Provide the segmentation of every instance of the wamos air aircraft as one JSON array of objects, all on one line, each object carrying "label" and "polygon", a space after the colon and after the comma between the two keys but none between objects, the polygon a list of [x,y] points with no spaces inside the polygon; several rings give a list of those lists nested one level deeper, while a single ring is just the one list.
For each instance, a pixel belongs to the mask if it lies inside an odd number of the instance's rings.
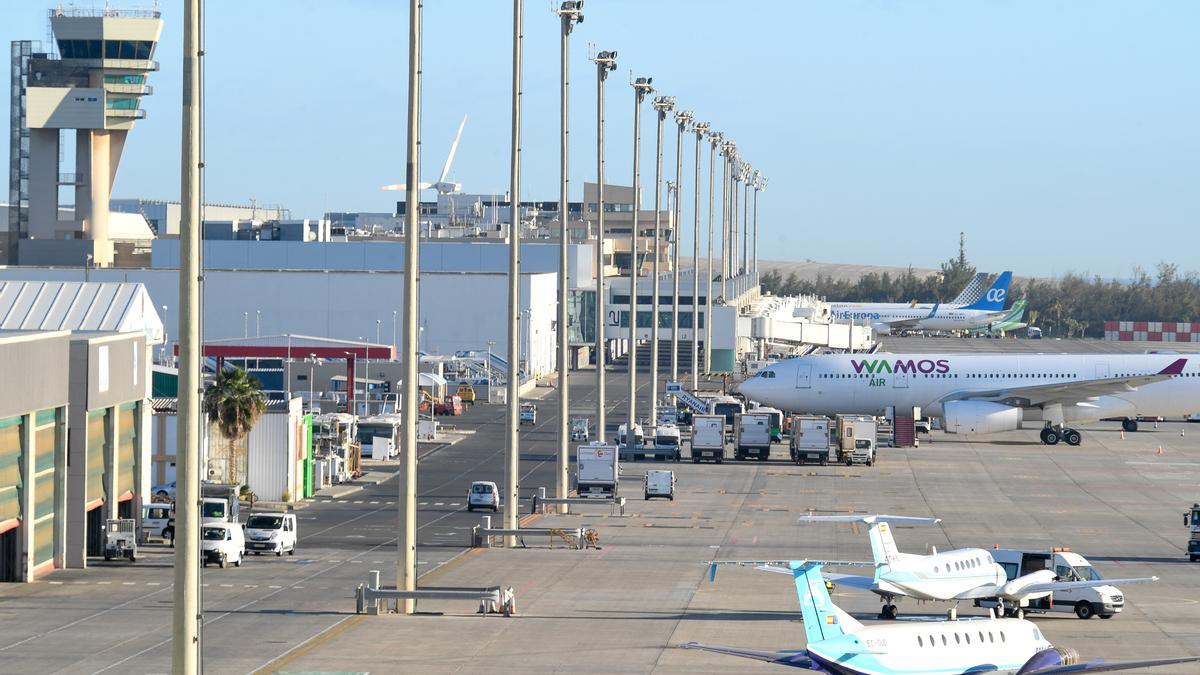
[{"label": "wamos air aircraft", "polygon": [[1054,647],[1033,623],[1022,619],[991,618],[949,621],[912,621],[865,626],[834,605],[825,586],[820,563],[791,561],[788,566],[794,580],[807,640],[805,650],[765,651],[688,642],[685,647],[837,675],[873,675],[990,673],[1020,675],[1056,675],[1089,671],[1100,672],[1134,669],[1198,661],[1200,657],[1182,657],[1120,662],[1081,662],[1074,650]]},{"label": "wamos air aircraft", "polygon": [[895,330],[966,330],[982,327],[1001,320],[1006,316],[1005,303],[1012,274],[1007,271],[1000,275],[991,287],[975,302],[967,305],[937,304],[930,306],[885,304],[853,306],[831,304],[831,310],[835,320],[869,324],[878,333],[889,333]]},{"label": "wamos air aircraft", "polygon": [[1062,440],[1077,446],[1082,437],[1069,423],[1122,417],[1125,430],[1136,431],[1138,415],[1182,416],[1200,409],[1200,359],[1189,360],[1173,355],[1143,354],[835,354],[793,358],[769,366],[739,385],[740,392],[752,400],[789,412],[831,415],[839,413],[881,415],[889,405],[899,410],[919,405],[924,415],[940,417],[947,433],[993,433],[1019,429],[1024,421],[1042,423],[1041,442],[1052,446]]}]

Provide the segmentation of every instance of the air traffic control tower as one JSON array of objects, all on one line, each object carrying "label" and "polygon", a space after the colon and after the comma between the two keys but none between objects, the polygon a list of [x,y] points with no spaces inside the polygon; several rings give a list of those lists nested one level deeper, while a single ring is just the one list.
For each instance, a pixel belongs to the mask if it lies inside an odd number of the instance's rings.
[{"label": "air traffic control tower", "polygon": [[[49,10],[49,25],[58,54],[38,51],[32,41],[12,42],[10,185],[7,261],[22,264],[42,264],[112,266],[115,249],[108,232],[110,194],[128,134],[137,120],[146,117],[141,100],[153,92],[146,82],[149,73],[159,69],[153,55],[163,27],[159,10],[125,10],[61,7]],[[74,132],[74,171],[62,171],[65,133]],[[74,211],[61,211],[60,195],[74,191]]]}]

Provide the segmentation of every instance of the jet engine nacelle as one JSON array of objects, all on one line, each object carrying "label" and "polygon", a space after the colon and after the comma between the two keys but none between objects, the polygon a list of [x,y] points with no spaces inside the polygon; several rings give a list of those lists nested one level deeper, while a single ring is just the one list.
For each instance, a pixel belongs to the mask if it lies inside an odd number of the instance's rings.
[{"label": "jet engine nacelle", "polygon": [[945,430],[949,433],[992,433],[1016,430],[1021,422],[1021,408],[985,401],[967,401],[950,401],[943,404],[943,414]]},{"label": "jet engine nacelle", "polygon": [[1046,591],[1035,593],[1023,593],[1024,589],[1032,585],[1053,582],[1057,578],[1051,570],[1039,570],[1012,580],[1004,584],[998,592],[998,596],[1006,600],[1023,602],[1049,596],[1052,592]]},{"label": "jet engine nacelle", "polygon": [[1024,675],[1057,666],[1068,666],[1080,664],[1082,661],[1075,650],[1068,648],[1054,647],[1034,654],[1022,667],[1018,672],[1018,675]]}]

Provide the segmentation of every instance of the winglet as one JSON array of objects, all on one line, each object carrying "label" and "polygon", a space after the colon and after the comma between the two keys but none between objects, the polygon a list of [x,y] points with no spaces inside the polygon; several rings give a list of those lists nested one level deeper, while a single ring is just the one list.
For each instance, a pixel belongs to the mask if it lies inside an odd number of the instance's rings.
[{"label": "winglet", "polygon": [[1171,376],[1181,374],[1186,364],[1187,358],[1179,358],[1158,373],[1160,375]]}]

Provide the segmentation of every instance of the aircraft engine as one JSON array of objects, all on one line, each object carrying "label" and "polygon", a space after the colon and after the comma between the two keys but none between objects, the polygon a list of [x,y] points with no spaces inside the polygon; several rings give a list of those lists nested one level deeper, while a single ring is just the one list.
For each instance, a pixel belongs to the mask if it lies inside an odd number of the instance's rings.
[{"label": "aircraft engine", "polygon": [[1055,647],[1034,654],[1022,667],[1016,675],[1024,675],[1055,666],[1066,666],[1079,664],[1081,660],[1078,653],[1074,650],[1069,648]]},{"label": "aircraft engine", "polygon": [[1019,427],[1021,420],[1021,408],[985,401],[950,401],[943,404],[943,416],[947,433],[992,433],[1015,430]]}]

